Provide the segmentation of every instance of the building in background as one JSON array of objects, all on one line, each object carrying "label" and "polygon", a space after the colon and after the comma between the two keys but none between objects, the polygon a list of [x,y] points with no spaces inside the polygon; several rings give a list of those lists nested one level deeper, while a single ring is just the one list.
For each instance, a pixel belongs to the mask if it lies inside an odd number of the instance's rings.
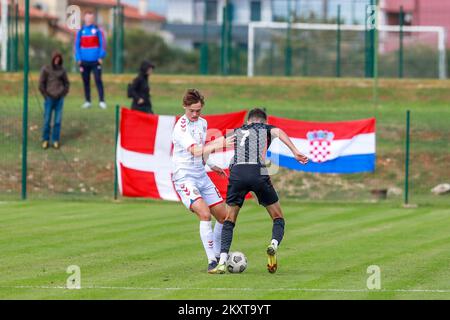
[{"label": "building in background", "polygon": [[[221,38],[221,27],[223,19],[223,10],[226,0],[167,0],[167,23],[164,29],[172,34],[174,44],[184,49],[192,49],[200,46],[203,40],[203,27],[205,19],[205,4],[206,6],[206,19],[208,26],[208,41],[214,41]],[[272,21],[273,18],[271,0],[230,0],[232,8],[233,34],[233,39],[244,46],[247,42],[247,27],[249,22],[254,21]]]},{"label": "building in background", "polygon": [[[33,32],[40,33],[46,36],[55,36],[57,32],[56,31],[58,23],[58,17],[48,13],[46,13],[34,8],[30,8],[30,30],[33,30]],[[25,13],[23,7],[19,7],[19,25],[22,25],[24,23],[24,19]]]},{"label": "building in background", "polygon": [[[54,15],[40,10],[32,7],[29,12],[30,18],[30,29],[38,33],[42,34],[46,36],[54,36],[56,31],[56,27],[58,24],[58,17]],[[24,11],[24,7],[20,5],[19,1],[18,22],[19,26],[23,26],[25,13]],[[22,32],[23,28],[19,27],[19,32]],[[0,14],[3,7],[0,5]],[[7,2],[10,4],[13,2],[9,1]]]},{"label": "building in background", "polygon": [[400,17],[401,7],[403,7],[403,20],[405,25],[416,26],[438,26],[446,28],[447,40],[447,48],[450,48],[450,1],[446,0],[380,0],[380,7],[382,14],[382,23],[389,25],[400,25]]},{"label": "building in background", "polygon": [[[113,30],[113,9],[117,4],[117,0],[30,0],[31,7],[30,12],[32,28],[33,32],[37,30],[44,30],[43,34],[54,36],[63,41],[72,41],[74,32],[66,27],[66,10],[69,5],[76,5],[80,7],[82,13],[88,10],[94,12],[98,24],[101,25],[107,36]],[[125,28],[138,28],[150,32],[159,32],[165,20],[164,16],[155,13],[147,10],[147,0],[139,0],[137,7],[126,3],[122,3],[124,10],[124,20]],[[24,4],[24,0],[19,0],[20,11],[23,12]],[[46,22],[48,31],[43,27]],[[36,24],[38,28],[33,27]]]}]

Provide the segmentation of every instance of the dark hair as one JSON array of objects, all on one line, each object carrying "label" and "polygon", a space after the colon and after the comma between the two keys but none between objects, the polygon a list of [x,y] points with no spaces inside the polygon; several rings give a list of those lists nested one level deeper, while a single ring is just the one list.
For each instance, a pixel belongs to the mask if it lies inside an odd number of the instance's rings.
[{"label": "dark hair", "polygon": [[60,61],[58,65],[63,65],[63,57],[61,53],[57,51],[54,51],[52,55],[52,60],[51,60],[53,65],[55,65],[55,61],[58,57],[60,60]]},{"label": "dark hair", "polygon": [[196,89],[188,89],[183,98],[183,105],[187,107],[197,103],[201,102],[202,107],[203,106],[205,102],[204,96]]},{"label": "dark hair", "polygon": [[259,120],[263,120],[265,123],[267,120],[267,115],[264,109],[259,108],[255,108],[251,110],[250,110],[248,114],[248,120],[255,119]]},{"label": "dark hair", "polygon": [[92,10],[87,10],[84,12],[84,16],[89,15],[94,15],[94,11]]}]

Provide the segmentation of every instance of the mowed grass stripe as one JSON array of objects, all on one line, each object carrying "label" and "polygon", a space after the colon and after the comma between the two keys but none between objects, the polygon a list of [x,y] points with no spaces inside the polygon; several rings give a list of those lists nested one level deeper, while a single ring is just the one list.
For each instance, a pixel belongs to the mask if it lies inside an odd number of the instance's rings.
[{"label": "mowed grass stripe", "polygon": [[[198,221],[179,204],[149,205],[145,204],[107,203],[96,205],[85,203],[67,205],[59,204],[54,206],[64,218],[77,216],[77,206],[80,218],[75,232],[67,237],[66,220],[57,218],[54,213],[50,214],[52,223],[48,226],[43,225],[37,239],[26,237],[23,229],[17,238],[12,234],[4,240],[3,246],[8,250],[1,266],[2,274],[2,284],[19,285],[57,285],[64,286],[67,275],[64,269],[70,264],[79,264],[82,268],[83,281],[87,285],[133,287],[205,287],[205,293],[199,292],[188,294],[184,292],[117,292],[109,294],[106,290],[96,289],[75,293],[65,293],[42,292],[38,290],[19,290],[13,293],[8,289],[0,289],[16,296],[26,296],[32,291],[34,295],[50,298],[59,297],[104,297],[175,298],[187,296],[191,298],[215,298],[232,296],[237,298],[316,297],[322,298],[327,296],[372,298],[373,294],[363,293],[285,292],[208,292],[207,288],[270,288],[274,286],[285,288],[364,288],[367,265],[375,260],[390,268],[388,272],[405,263],[401,258],[404,254],[430,259],[430,264],[415,264],[422,270],[431,270],[444,277],[449,275],[441,266],[446,260],[442,258],[448,241],[445,220],[448,210],[439,208],[421,208],[411,211],[375,205],[365,206],[306,205],[284,204],[287,220],[287,233],[280,252],[280,273],[270,276],[265,269],[265,258],[264,250],[271,233],[271,222],[263,208],[249,202],[240,216],[232,249],[244,251],[249,259],[249,268],[243,275],[226,275],[222,278],[205,274],[206,262],[198,233]],[[42,244],[43,248],[36,247],[35,251],[17,255],[14,251],[12,237]],[[47,207],[40,204],[34,208],[32,203],[25,210],[29,216],[47,215],[40,210]],[[419,277],[425,278],[417,285],[437,287],[420,272]],[[93,225],[89,220],[93,218],[85,212],[98,207],[100,213],[95,214]],[[405,284],[393,282],[398,276],[394,274],[389,280],[390,288]],[[402,293],[396,296],[378,292],[376,297],[404,297]],[[407,284],[413,289],[417,283],[412,278]],[[147,211],[160,219],[147,219]],[[123,220],[122,213],[129,215],[131,221]],[[53,246],[58,236],[65,239]],[[411,250],[411,246],[417,246],[417,254]],[[402,277],[409,279],[408,272],[403,272]],[[165,209],[164,214],[153,213]],[[26,228],[34,228],[31,222]]]},{"label": "mowed grass stripe", "polygon": [[[407,211],[401,212],[402,209],[392,210],[385,210],[385,214],[381,214],[375,210],[362,213],[358,213],[347,220],[327,223],[326,221],[319,224],[314,224],[306,226],[301,226],[292,230],[296,233],[291,237],[296,237],[301,241],[307,241],[312,244],[317,237],[325,237],[326,239],[322,239],[319,243],[332,243],[336,240],[341,240],[350,239],[361,234],[366,234],[370,231],[375,234],[382,231],[382,235],[389,234],[389,230],[395,229],[399,224],[400,228],[405,224],[415,226],[418,221],[426,221],[431,218],[427,216],[428,209],[421,209],[415,212]],[[444,211],[443,215],[447,214]]]}]

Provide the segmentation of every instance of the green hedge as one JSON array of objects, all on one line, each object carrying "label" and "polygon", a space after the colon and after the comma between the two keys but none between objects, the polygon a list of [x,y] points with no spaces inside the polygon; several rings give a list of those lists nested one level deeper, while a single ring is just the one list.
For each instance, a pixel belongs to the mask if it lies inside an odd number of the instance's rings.
[{"label": "green hedge", "polygon": [[[157,66],[158,72],[165,73],[179,73],[194,74],[198,73],[199,67],[199,56],[198,52],[188,52],[172,47],[165,43],[161,37],[155,34],[147,33],[141,30],[126,30],[124,56],[124,66],[125,72],[136,72],[139,68],[141,61],[148,59],[153,61]],[[65,43],[53,38],[37,33],[30,33],[30,69],[35,71],[40,70],[43,65],[50,63],[52,53],[57,50],[63,54],[66,68],[75,70],[74,62],[73,43]],[[107,47],[107,56],[105,60],[105,68],[106,72],[112,72],[112,60],[113,56],[112,47],[112,38],[109,37]],[[19,42],[19,68],[23,70],[23,58],[24,38],[20,35]]]}]

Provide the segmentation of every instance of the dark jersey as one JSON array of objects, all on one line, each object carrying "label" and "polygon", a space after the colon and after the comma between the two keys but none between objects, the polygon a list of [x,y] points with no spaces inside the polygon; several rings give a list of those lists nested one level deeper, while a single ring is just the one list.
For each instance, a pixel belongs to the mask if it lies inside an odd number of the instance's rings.
[{"label": "dark jersey", "polygon": [[240,128],[234,130],[234,134],[236,135],[236,141],[234,149],[235,153],[230,165],[231,166],[239,164],[253,164],[264,165],[267,150],[271,143],[271,129],[276,127],[262,123],[253,123],[249,125],[244,125]]}]

